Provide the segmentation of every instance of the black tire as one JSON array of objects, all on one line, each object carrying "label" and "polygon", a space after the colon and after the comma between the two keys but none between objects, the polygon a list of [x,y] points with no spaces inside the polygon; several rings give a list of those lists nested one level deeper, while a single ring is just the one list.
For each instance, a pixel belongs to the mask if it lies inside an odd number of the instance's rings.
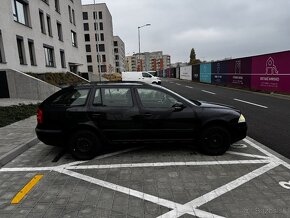
[{"label": "black tire", "polygon": [[94,158],[98,153],[101,149],[101,145],[99,140],[97,136],[91,131],[85,130],[81,130],[72,134],[68,144],[69,150],[73,157],[78,160],[88,160]]},{"label": "black tire", "polygon": [[202,132],[202,136],[200,142],[200,148],[203,153],[211,156],[222,155],[227,151],[230,145],[231,141],[230,133],[229,132],[226,128],[218,126],[212,126],[207,128]]}]

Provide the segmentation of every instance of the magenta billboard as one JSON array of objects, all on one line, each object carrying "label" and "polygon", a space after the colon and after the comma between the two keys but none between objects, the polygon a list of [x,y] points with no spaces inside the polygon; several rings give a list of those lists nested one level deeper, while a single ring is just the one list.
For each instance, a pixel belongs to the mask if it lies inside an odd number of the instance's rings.
[{"label": "magenta billboard", "polygon": [[257,90],[261,90],[277,92],[290,92],[290,51],[276,53],[264,55],[252,57],[252,71],[251,88]]},{"label": "magenta billboard", "polygon": [[228,63],[228,85],[235,86],[243,88],[250,88],[251,84],[251,78],[252,62],[252,58],[240,58],[238,59],[229,60]]}]

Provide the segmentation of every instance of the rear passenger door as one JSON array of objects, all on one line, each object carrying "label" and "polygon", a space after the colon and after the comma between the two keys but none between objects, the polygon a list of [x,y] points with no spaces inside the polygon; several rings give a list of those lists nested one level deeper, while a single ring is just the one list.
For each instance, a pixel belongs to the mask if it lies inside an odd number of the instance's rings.
[{"label": "rear passenger door", "polygon": [[114,141],[125,141],[136,140],[140,134],[140,130],[141,124],[135,118],[139,113],[135,98],[132,94],[131,88],[125,87],[127,88],[107,87],[100,88],[96,88],[93,103],[90,109],[89,115],[102,134],[109,140]]}]

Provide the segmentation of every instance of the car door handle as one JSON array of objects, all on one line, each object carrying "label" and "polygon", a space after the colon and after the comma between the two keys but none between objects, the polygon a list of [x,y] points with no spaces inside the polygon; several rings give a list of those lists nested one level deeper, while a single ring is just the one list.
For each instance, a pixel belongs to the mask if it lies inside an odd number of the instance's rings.
[{"label": "car door handle", "polygon": [[93,113],[92,116],[94,118],[98,118],[102,116],[102,114],[100,113]]}]

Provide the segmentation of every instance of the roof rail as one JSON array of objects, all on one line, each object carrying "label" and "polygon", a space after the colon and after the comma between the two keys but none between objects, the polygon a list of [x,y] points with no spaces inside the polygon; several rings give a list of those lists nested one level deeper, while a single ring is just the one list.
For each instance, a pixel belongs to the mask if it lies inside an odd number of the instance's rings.
[{"label": "roof rail", "polygon": [[92,81],[94,82],[90,82],[90,84],[103,84],[118,83],[116,84],[128,83],[137,84],[148,85],[150,84],[140,81]]}]

